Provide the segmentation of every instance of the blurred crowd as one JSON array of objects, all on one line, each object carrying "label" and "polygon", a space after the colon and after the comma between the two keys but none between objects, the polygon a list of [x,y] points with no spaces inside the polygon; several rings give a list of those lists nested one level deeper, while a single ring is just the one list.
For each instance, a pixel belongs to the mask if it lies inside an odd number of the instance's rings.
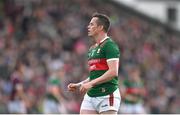
[{"label": "blurred crowd", "polygon": [[79,113],[80,104],[83,96],[78,92],[72,93],[67,91],[67,85],[71,82],[78,82],[85,79],[88,75],[86,54],[88,49],[92,42],[87,36],[87,26],[93,13],[98,12],[107,14],[110,18],[112,23],[109,34],[118,44],[121,51],[120,71],[119,74],[120,88],[121,90],[122,81],[129,77],[128,73],[131,66],[139,69],[140,73],[140,78],[144,82],[144,86],[146,93],[142,98],[143,102],[143,106],[147,113],[180,113],[180,97],[178,88],[180,84],[180,41],[179,36],[172,32],[168,32],[167,29],[152,23],[117,7],[118,5],[111,4],[111,1],[103,0],[19,0],[1,0],[0,3],[0,113]]}]

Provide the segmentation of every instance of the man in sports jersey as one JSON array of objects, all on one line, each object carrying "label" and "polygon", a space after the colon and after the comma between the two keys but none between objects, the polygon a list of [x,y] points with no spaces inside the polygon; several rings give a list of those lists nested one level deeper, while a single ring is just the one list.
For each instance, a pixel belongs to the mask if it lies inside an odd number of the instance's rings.
[{"label": "man in sports jersey", "polygon": [[84,97],[83,101],[81,105],[80,114],[117,114],[120,104],[121,99],[119,90],[118,85],[118,76],[119,60],[120,54],[119,49],[115,42],[108,36],[107,35],[108,29],[109,31],[110,22],[109,18],[105,15],[103,14],[95,13],[92,17],[92,18],[87,28],[88,28],[88,36],[92,38],[95,42],[95,44],[89,48],[88,57],[89,76],[87,79],[79,83],[71,83],[67,86],[69,91],[75,91],[78,87],[81,93],[86,93]]},{"label": "man in sports jersey", "polygon": [[144,104],[144,98],[146,95],[146,90],[144,86],[143,80],[141,79],[141,75],[139,67],[133,66],[131,67],[129,67],[127,77],[126,79],[121,82],[123,82],[121,88],[122,98],[123,100],[120,109],[120,113],[129,114],[145,114],[146,112]]}]

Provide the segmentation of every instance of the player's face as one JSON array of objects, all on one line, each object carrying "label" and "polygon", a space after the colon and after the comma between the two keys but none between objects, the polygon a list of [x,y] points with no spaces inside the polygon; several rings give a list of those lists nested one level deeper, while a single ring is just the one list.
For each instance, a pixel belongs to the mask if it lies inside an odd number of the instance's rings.
[{"label": "player's face", "polygon": [[88,36],[92,37],[96,36],[99,32],[100,30],[98,24],[97,26],[97,22],[98,18],[97,17],[93,17],[90,22],[87,28],[88,30]]}]

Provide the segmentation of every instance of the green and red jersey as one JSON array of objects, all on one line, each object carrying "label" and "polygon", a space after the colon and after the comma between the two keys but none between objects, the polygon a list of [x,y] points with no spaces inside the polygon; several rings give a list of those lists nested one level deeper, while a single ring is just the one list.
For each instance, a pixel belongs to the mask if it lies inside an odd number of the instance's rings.
[{"label": "green and red jersey", "polygon": [[[89,79],[92,80],[97,78],[104,74],[109,68],[108,69],[107,61],[114,60],[119,60],[120,54],[120,53],[119,49],[117,45],[113,40],[108,37],[107,37],[100,42],[100,43],[93,46],[89,49],[88,56],[88,65],[90,74],[89,75]],[[116,76],[111,80],[109,81],[95,86],[90,89],[87,93],[90,97],[104,96],[110,94],[115,91],[118,87],[118,76]]]},{"label": "green and red jersey", "polygon": [[[142,96],[139,92],[143,89],[144,86],[143,81],[141,81],[137,82],[126,79],[126,80],[123,81],[123,84],[126,89],[125,92],[125,97],[124,102],[127,103],[137,103],[142,102]],[[134,97],[133,98],[133,99],[130,98]]]}]

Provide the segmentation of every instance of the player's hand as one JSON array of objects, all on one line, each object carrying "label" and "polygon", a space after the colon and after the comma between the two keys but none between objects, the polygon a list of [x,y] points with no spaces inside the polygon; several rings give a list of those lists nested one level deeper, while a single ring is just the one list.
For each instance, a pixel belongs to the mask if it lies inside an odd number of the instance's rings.
[{"label": "player's hand", "polygon": [[92,83],[90,82],[82,84],[80,88],[80,92],[83,93],[87,92],[89,89],[93,87]]},{"label": "player's hand", "polygon": [[68,91],[74,91],[80,86],[76,83],[70,83],[68,86]]}]

